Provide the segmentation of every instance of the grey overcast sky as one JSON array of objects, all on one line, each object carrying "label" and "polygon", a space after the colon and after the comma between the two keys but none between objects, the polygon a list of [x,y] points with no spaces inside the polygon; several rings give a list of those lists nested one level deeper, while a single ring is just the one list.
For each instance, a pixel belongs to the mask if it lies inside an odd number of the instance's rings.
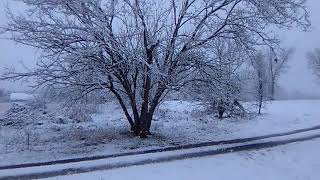
[{"label": "grey overcast sky", "polygon": [[[280,85],[288,92],[298,92],[312,94],[316,95],[320,95],[320,81],[315,78],[310,71],[307,66],[307,61],[305,56],[306,52],[318,47],[320,48],[320,0],[307,0],[312,25],[311,32],[303,32],[299,30],[292,30],[279,33],[282,38],[284,45],[288,47],[290,46],[295,47],[296,51],[290,63],[290,69],[284,74],[280,80]],[[17,66],[19,61],[22,61],[29,66],[35,65],[36,59],[35,51],[27,47],[15,44],[15,43],[4,39],[0,39],[0,74],[3,67],[8,66]],[[4,10],[5,5],[7,1],[5,0],[0,0],[0,26],[6,23],[6,18]],[[22,85],[13,85],[6,83],[0,83],[0,86],[12,87],[16,88]],[[15,6],[17,10],[20,7]],[[9,2],[13,0],[8,0]]]}]

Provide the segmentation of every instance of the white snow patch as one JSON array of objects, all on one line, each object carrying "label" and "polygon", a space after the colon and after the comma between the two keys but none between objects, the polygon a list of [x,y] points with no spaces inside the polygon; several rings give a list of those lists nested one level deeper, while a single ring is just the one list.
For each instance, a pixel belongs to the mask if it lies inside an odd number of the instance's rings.
[{"label": "white snow patch", "polygon": [[34,96],[30,94],[22,93],[11,93],[10,95],[10,99],[11,103],[13,101],[30,101],[34,99]]}]

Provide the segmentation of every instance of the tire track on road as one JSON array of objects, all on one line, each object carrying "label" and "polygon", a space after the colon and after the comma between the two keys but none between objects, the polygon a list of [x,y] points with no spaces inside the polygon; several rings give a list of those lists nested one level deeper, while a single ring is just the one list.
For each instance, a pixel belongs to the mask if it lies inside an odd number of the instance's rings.
[{"label": "tire track on road", "polygon": [[107,155],[78,158],[67,159],[51,161],[36,163],[30,163],[2,166],[0,168],[0,174],[2,169],[3,170],[16,169],[24,168],[44,166],[51,165],[65,164],[72,163],[88,161],[99,160],[113,158],[129,156],[135,155],[150,154],[162,152],[167,152],[172,151],[192,149],[195,148],[212,146],[217,145],[224,145],[231,144],[244,143],[253,141],[266,139],[291,135],[307,132],[316,130],[320,129],[320,125],[319,125],[308,128],[305,128],[281,133],[277,133],[266,135],[258,136],[247,138],[243,138],[228,140],[216,141],[212,141],[185,145],[169,147],[154,149],[148,150],[138,151],[123,153]]},{"label": "tire track on road", "polygon": [[37,179],[53,177],[83,173],[87,173],[95,171],[108,170],[123,168],[134,166],[139,166],[158,163],[162,163],[188,159],[195,158],[225,154],[237,152],[246,151],[258,150],[266,148],[270,148],[282,145],[310,140],[320,138],[320,134],[315,134],[317,135],[312,135],[298,138],[294,138],[286,140],[272,141],[262,143],[258,143],[242,145],[214,150],[203,151],[199,152],[194,152],[182,154],[156,158],[152,159],[146,159],[133,162],[126,162],[114,164],[109,164],[103,165],[87,168],[71,168],[60,170],[45,172],[34,173],[22,175],[12,176],[8,176],[0,177],[0,180],[14,180],[18,179],[22,180],[31,179]]}]

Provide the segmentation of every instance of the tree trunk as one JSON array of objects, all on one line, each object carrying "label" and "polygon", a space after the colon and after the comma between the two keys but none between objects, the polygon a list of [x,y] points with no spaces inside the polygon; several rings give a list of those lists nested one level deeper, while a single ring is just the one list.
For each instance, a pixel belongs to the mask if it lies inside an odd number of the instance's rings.
[{"label": "tree trunk", "polygon": [[131,106],[133,113],[134,121],[134,125],[131,129],[137,137],[139,135],[141,127],[141,120],[139,116],[139,114],[137,108],[136,102],[133,98],[131,101]]},{"label": "tree trunk", "polygon": [[[149,126],[151,126],[151,122],[153,114],[153,112],[150,113],[149,105],[150,99],[151,82],[150,71],[150,67],[146,65],[144,65],[144,77],[142,101],[140,118],[141,124],[140,138],[147,138],[147,133],[150,129]],[[146,51],[147,63],[148,65],[152,65],[153,61],[153,51],[157,45],[154,45],[149,48],[148,46],[147,39],[147,33],[145,28],[144,35],[144,42]]]},{"label": "tree trunk", "polygon": [[113,80],[112,76],[109,75],[108,78],[110,82],[110,88],[109,90],[111,91],[118,101],[128,121],[132,130],[133,129],[135,128],[135,123],[130,115],[126,106],[122,98],[119,93],[115,90],[113,82]]},{"label": "tree trunk", "polygon": [[225,108],[220,108],[218,111],[218,113],[219,119],[223,119],[223,115],[225,110],[223,109]]},{"label": "tree trunk", "polygon": [[261,114],[262,102],[260,100],[259,105],[258,115],[259,114]]},{"label": "tree trunk", "polygon": [[271,99],[272,101],[275,100],[274,93],[275,95],[275,83],[274,78],[271,83],[272,83],[271,86]]},{"label": "tree trunk", "polygon": [[263,101],[263,86],[262,82],[260,82],[259,89],[259,109],[258,113],[261,114],[262,105]]},{"label": "tree trunk", "polygon": [[142,123],[140,134],[140,138],[147,138],[150,133],[151,122],[152,120],[152,115],[150,113],[147,113],[146,117],[145,115],[145,119],[142,119],[143,125]]},{"label": "tree trunk", "polygon": [[134,127],[133,125],[131,129],[136,136],[139,136],[141,129],[141,123],[134,123]]},{"label": "tree trunk", "polygon": [[[141,127],[140,136],[142,138],[146,138],[147,136],[147,132],[146,134],[148,121],[149,116],[148,109],[149,111],[148,105],[149,107],[149,96],[151,83],[149,75],[147,74],[146,73],[145,83],[143,89],[143,96],[141,110],[140,119],[141,123]],[[146,72],[148,73],[148,71]]]},{"label": "tree trunk", "polygon": [[217,109],[218,113],[219,120],[220,119],[224,118],[223,117],[223,115],[226,109],[225,108],[225,102],[224,104],[223,100],[220,100],[218,103]]},{"label": "tree trunk", "polygon": [[151,135],[151,131],[150,130],[152,122],[152,117],[154,116],[150,116],[148,122],[147,120],[146,131],[147,135]]}]

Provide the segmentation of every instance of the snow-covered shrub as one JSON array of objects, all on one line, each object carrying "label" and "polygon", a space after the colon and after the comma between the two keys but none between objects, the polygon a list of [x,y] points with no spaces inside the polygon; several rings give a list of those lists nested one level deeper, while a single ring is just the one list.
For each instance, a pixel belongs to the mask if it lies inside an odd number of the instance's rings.
[{"label": "snow-covered shrub", "polygon": [[28,106],[33,109],[41,109],[45,110],[47,109],[47,105],[45,101],[40,99],[36,99],[38,98],[35,99],[32,101],[26,104]]},{"label": "snow-covered shrub", "polygon": [[91,115],[97,113],[98,111],[98,106],[100,105],[92,104],[86,104],[78,103],[77,105],[73,105],[70,107],[64,107],[64,115],[68,118],[77,123],[82,122],[92,121],[92,119]]},{"label": "snow-covered shrub", "polygon": [[13,104],[12,108],[9,109],[0,120],[0,125],[3,126],[10,126],[12,127],[19,128],[27,126],[31,124],[33,119],[32,119],[29,117],[28,116],[30,113],[28,109],[24,106],[16,104]]},{"label": "snow-covered shrub", "polygon": [[108,97],[103,94],[98,93],[88,94],[87,93],[86,98],[81,97],[83,96],[82,91],[76,88],[69,90],[71,89],[56,88],[58,89],[52,88],[46,88],[39,92],[41,99],[57,105],[54,109],[55,109],[61,113],[59,114],[69,119],[73,122],[77,123],[90,121],[92,120],[91,115],[99,112],[99,108],[101,103],[105,103],[107,101]]},{"label": "snow-covered shrub", "polygon": [[57,123],[61,122],[61,120],[55,113],[51,112],[47,109],[41,108],[39,106],[36,102],[28,104],[24,105],[21,105],[14,103],[10,109],[4,113],[2,117],[0,117],[0,126],[7,126],[16,129],[21,129],[36,128],[43,125],[51,123]]}]

